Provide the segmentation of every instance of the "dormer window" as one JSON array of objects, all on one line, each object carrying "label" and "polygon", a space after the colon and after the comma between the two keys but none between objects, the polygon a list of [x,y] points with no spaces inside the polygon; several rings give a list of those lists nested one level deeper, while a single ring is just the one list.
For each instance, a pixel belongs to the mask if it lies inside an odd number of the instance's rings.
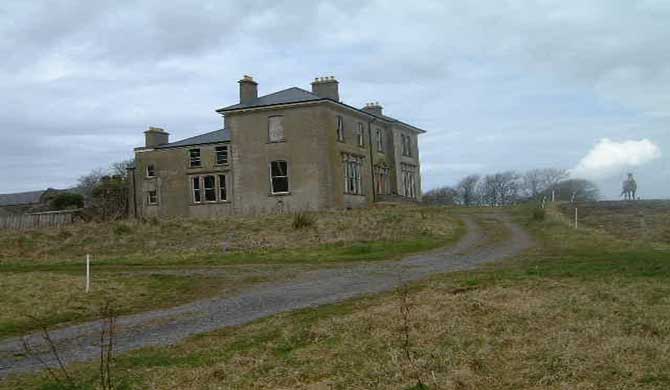
[{"label": "dormer window", "polygon": [[198,167],[202,166],[200,148],[195,148],[197,149],[190,149],[189,152],[189,166],[192,167]]},{"label": "dormer window", "polygon": [[147,178],[151,178],[155,177],[155,165],[153,164],[148,164],[146,168],[146,176]]}]

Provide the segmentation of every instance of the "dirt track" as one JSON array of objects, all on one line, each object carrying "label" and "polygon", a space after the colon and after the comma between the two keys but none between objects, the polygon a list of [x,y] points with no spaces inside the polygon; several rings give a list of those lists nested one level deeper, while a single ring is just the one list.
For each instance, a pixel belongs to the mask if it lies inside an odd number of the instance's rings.
[{"label": "dirt track", "polygon": [[[234,296],[206,299],[168,309],[158,310],[121,317],[118,322],[116,354],[148,346],[157,346],[173,344],[189,336],[214,330],[223,327],[244,324],[259,318],[286,311],[337,302],[358,296],[390,290],[405,282],[421,279],[433,274],[473,268],[481,264],[494,261],[517,254],[531,246],[531,239],[522,229],[511,223],[503,215],[491,214],[484,217],[494,219],[509,230],[509,235],[502,241],[492,241],[473,217],[464,218],[468,232],[456,245],[449,248],[409,257],[399,261],[380,262],[357,264],[341,268],[310,271],[296,276],[293,280],[280,283],[270,283],[246,291]],[[99,353],[98,342],[101,324],[98,320],[83,324],[55,330],[51,334],[65,363],[95,360]],[[0,379],[14,373],[38,370],[42,368],[37,359],[24,357],[20,339],[16,338],[0,342]],[[50,365],[56,363],[37,333],[29,337],[30,344],[43,353],[39,356]]]}]

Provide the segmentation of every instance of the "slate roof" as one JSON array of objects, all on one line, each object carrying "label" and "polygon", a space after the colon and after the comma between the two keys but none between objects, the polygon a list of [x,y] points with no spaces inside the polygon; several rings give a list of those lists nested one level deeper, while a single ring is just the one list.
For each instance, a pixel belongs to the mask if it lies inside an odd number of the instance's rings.
[{"label": "slate roof", "polygon": [[329,100],[336,103],[381,119],[391,122],[399,123],[422,133],[426,131],[396,119],[385,115],[378,115],[348,105],[341,102],[326,98],[321,97],[303,89],[297,87],[293,87],[270,94],[259,97],[247,103],[239,103],[215,110],[220,113],[242,109],[262,107],[283,104],[289,104],[313,101],[325,100]]},{"label": "slate roof", "polygon": [[34,191],[18,193],[6,194],[0,194],[0,207],[5,206],[11,206],[22,205],[35,204],[40,203],[41,196],[47,191],[41,190],[43,191]]},{"label": "slate roof", "polygon": [[294,103],[321,100],[325,100],[325,99],[303,89],[297,87],[294,87],[259,97],[247,103],[239,103],[216,110],[218,112],[222,112],[240,109],[266,106],[282,104]]},{"label": "slate roof", "polygon": [[156,149],[164,149],[196,145],[218,143],[225,142],[229,142],[231,138],[230,130],[225,128],[188,138],[178,141],[158,146]]}]

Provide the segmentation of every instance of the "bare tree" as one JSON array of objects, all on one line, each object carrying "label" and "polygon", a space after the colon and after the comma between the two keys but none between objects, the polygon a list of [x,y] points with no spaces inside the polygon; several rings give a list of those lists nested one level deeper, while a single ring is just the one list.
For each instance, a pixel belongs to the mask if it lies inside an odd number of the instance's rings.
[{"label": "bare tree", "polygon": [[545,193],[547,189],[555,185],[562,180],[566,179],[568,175],[567,171],[563,169],[551,168],[543,168],[539,169],[533,169],[528,171],[523,175],[521,184],[524,194],[527,198],[536,199],[540,198]]},{"label": "bare tree", "polygon": [[456,187],[457,192],[459,200],[462,205],[469,206],[477,204],[477,185],[480,180],[480,175],[470,175],[460,180]]},{"label": "bare tree", "polygon": [[545,191],[548,193],[554,191],[557,200],[568,201],[572,202],[579,201],[594,201],[599,199],[600,195],[598,187],[593,182],[583,179],[569,179],[561,181],[550,187]]},{"label": "bare tree", "polygon": [[491,206],[502,206],[516,203],[519,199],[519,175],[513,171],[506,171],[493,174],[487,175],[481,180],[478,187],[478,191],[482,203]]}]

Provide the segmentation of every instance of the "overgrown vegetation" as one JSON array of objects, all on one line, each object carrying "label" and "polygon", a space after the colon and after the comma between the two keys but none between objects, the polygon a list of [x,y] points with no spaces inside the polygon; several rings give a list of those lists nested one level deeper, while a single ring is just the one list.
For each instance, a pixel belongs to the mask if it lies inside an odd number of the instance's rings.
[{"label": "overgrown vegetation", "polygon": [[[514,210],[515,218],[533,233],[539,245],[523,256],[488,268],[436,277],[428,281],[411,285],[406,293],[393,293],[270,317],[242,327],[225,329],[193,338],[172,348],[148,348],[119,357],[118,370],[137,388],[214,389],[218,388],[291,389],[339,389],[362,388],[391,389],[444,389],[629,388],[662,389],[670,388],[670,252],[630,243],[594,229],[576,230],[569,227],[567,220],[550,207],[544,220],[533,220],[531,206]],[[26,378],[0,385],[6,388],[26,383],[38,386],[48,379]],[[77,374],[95,380],[93,365],[78,366]],[[408,366],[407,350],[413,362]]]},{"label": "overgrown vegetation", "polygon": [[[435,209],[426,214],[421,207],[409,206],[306,214],[309,228],[294,229],[292,217],[285,215],[228,218],[219,220],[154,220],[143,223],[129,222],[89,223],[64,227],[60,229],[26,232],[0,231],[0,302],[4,302],[0,317],[0,338],[35,330],[33,322],[26,320],[26,314],[40,317],[51,326],[97,318],[97,307],[106,300],[112,299],[123,314],[169,306],[219,294],[229,293],[254,284],[287,278],[307,269],[332,266],[345,262],[391,260],[404,255],[447,245],[457,240],[463,229],[448,209]],[[92,292],[84,294],[84,260],[87,253],[92,255]]]}]

